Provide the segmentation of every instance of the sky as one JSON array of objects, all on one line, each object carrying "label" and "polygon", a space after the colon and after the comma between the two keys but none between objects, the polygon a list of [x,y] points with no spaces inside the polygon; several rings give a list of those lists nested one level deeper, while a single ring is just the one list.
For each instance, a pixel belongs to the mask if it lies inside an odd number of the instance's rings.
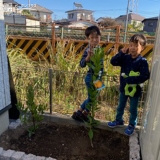
[{"label": "sky", "polygon": [[129,11],[133,10],[132,11],[146,18],[154,17],[159,16],[160,12],[160,0],[14,0],[19,3],[23,6],[28,5],[29,2],[31,5],[38,4],[52,11],[54,11],[53,12],[52,16],[53,20],[59,20],[65,18],[67,18],[67,13],[64,12],[75,9],[74,3],[79,3],[83,6],[83,10],[84,9],[95,11],[93,13],[95,20],[101,17],[105,17],[116,18],[121,15],[125,15],[127,13],[127,9],[128,3],[129,1]]}]

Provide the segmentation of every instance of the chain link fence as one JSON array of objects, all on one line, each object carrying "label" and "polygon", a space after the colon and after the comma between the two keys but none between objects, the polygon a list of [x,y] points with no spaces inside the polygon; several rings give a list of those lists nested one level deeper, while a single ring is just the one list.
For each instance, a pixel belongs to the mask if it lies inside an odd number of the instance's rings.
[{"label": "chain link fence", "polygon": [[[70,72],[62,70],[57,70],[40,68],[36,68],[35,74],[30,76],[31,68],[26,68],[25,70],[21,70],[17,68],[16,73],[12,72],[15,86],[15,88],[18,100],[19,101],[26,105],[26,93],[27,87],[30,83],[34,89],[35,100],[36,104],[43,104],[48,106],[46,112],[51,114],[55,112],[66,115],[71,115],[74,111],[78,109],[81,104],[87,97],[87,92],[84,80],[85,74],[80,73],[76,72]],[[103,75],[103,81],[106,87],[106,88],[101,91],[98,98],[99,104],[99,109],[96,113],[96,118],[103,120],[114,120],[115,118],[116,108],[118,103],[119,93],[119,76],[113,76]],[[147,83],[143,89],[143,93],[138,108],[139,112],[138,117],[138,125],[141,121],[141,119],[146,92]],[[125,108],[124,119],[125,123],[127,123],[129,118],[129,102]]]}]

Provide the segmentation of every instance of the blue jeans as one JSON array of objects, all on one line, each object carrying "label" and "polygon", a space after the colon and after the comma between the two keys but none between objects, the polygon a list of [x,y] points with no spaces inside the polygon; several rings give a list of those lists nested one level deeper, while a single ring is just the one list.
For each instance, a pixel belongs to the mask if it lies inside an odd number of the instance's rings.
[{"label": "blue jeans", "polygon": [[117,109],[116,120],[121,122],[122,121],[123,121],[124,108],[125,108],[127,101],[128,98],[130,98],[130,108],[129,110],[130,114],[129,123],[130,125],[134,125],[134,127],[137,123],[137,118],[138,110],[137,112],[138,105],[139,97],[129,97],[122,93],[120,93],[119,99],[119,103]]},{"label": "blue jeans", "polygon": [[93,74],[87,74],[85,78],[85,82],[87,89],[88,94],[88,98],[85,100],[84,101],[81,105],[81,109],[84,110],[89,111],[90,106],[91,108],[90,102],[91,104],[91,99],[89,93],[89,89],[94,88],[93,84],[92,75]]}]

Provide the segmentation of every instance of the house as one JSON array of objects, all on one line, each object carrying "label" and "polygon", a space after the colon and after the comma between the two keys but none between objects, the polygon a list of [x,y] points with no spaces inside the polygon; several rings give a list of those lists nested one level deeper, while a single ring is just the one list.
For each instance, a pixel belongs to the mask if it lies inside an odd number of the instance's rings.
[{"label": "house", "polygon": [[143,31],[150,32],[155,32],[157,27],[158,19],[158,17],[153,17],[149,18],[145,18],[142,22],[144,24]]},{"label": "house", "polygon": [[[128,16],[128,24],[133,24],[133,21],[135,23],[136,21],[136,25],[142,24],[142,21],[146,18],[142,16],[134,13],[129,13]],[[127,15],[121,15],[115,19],[117,21],[115,22],[122,23],[123,23],[125,27],[125,25],[127,17]]]},{"label": "house", "polygon": [[16,13],[17,11],[18,6],[22,6],[20,4],[13,0],[3,0],[3,2],[4,14]]},{"label": "house", "polygon": [[101,17],[95,20],[97,21],[95,22],[99,23],[103,22],[105,18],[103,17]]},{"label": "house", "polygon": [[93,22],[94,20],[93,15],[93,11],[84,9],[83,8],[81,4],[74,3],[74,4],[76,8],[77,9],[66,11],[65,13],[69,14],[68,15],[68,21],[76,21],[83,20]]},{"label": "house", "polygon": [[39,21],[43,24],[47,24],[52,22],[52,16],[53,12],[50,10],[37,4],[33,5],[32,5],[29,10],[32,16],[33,15],[36,19],[41,20]]},{"label": "house", "polygon": [[[36,27],[30,27],[32,26],[40,26],[40,20],[37,19],[32,16],[28,15],[4,15],[4,21],[6,25],[10,25],[10,28],[12,28],[12,25],[20,25],[13,29],[17,30],[15,29],[19,30],[32,31],[40,31],[40,28],[38,27],[34,28]],[[29,27],[25,27],[25,26],[29,26]]]},{"label": "house", "polygon": [[64,12],[68,14],[67,17],[67,19],[70,24],[69,23],[68,27],[85,28],[89,26],[93,25],[94,21],[93,15],[93,11],[85,9],[83,9],[83,6],[81,4],[77,3],[74,2],[75,9]]},{"label": "house", "polygon": [[21,15],[19,11],[19,8],[21,5],[13,0],[3,0],[4,12],[4,20],[5,24],[12,25],[10,24],[19,25],[34,26],[40,26],[40,20],[37,19],[32,16],[28,15]]}]

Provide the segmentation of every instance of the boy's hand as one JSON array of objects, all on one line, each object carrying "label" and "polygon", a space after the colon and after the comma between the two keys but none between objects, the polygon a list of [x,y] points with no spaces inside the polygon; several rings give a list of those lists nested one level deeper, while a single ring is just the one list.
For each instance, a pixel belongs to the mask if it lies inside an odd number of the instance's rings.
[{"label": "boy's hand", "polygon": [[86,58],[86,62],[87,62],[91,59],[90,58],[94,53],[94,47],[90,46],[89,51],[88,49],[88,54]]},{"label": "boy's hand", "polygon": [[127,52],[128,54],[129,48],[127,47],[125,47],[121,49],[122,52],[126,54]]}]

